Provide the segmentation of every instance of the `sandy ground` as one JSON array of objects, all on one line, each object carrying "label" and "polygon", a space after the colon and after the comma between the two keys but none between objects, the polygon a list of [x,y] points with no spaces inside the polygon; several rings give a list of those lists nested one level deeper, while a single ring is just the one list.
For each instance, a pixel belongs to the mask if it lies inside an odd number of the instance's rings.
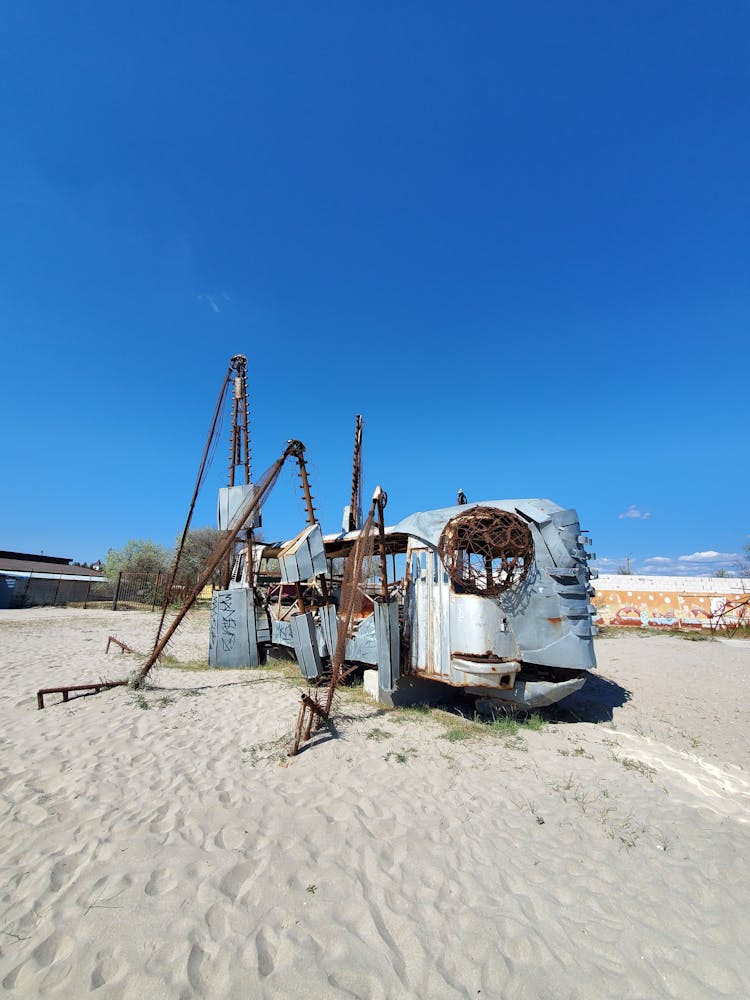
[{"label": "sandy ground", "polygon": [[[545,728],[504,737],[460,733],[431,716],[384,711],[359,699],[343,699],[336,732],[291,761],[282,754],[299,698],[291,684],[269,671],[201,672],[162,668],[143,696],[123,688],[36,711],[36,688],[126,675],[134,663],[128,654],[103,654],[108,633],[145,650],[156,623],[149,613],[35,609],[0,613],[0,793],[0,985],[9,996],[104,997],[642,998],[743,997],[750,995],[750,771],[747,759],[750,656],[747,646],[628,635],[599,641],[600,670]],[[200,613],[185,624],[172,653],[186,661],[206,656],[207,621]]]}]

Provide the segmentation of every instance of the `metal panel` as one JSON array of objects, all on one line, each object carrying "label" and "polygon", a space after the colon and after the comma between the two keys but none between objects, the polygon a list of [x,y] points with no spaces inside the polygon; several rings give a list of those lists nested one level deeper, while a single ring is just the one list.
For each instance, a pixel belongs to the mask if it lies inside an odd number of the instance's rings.
[{"label": "metal panel", "polygon": [[[254,487],[251,483],[229,487],[221,487],[218,492],[217,513],[217,523],[219,531],[229,530],[232,521],[244,502],[250,503],[249,499],[254,492]],[[259,511],[253,520],[253,528],[261,525],[261,516]]]},{"label": "metal panel", "polygon": [[303,582],[326,572],[327,567],[322,533],[319,524],[316,523],[307,527],[289,542],[285,544],[278,554],[282,583],[294,583]]},{"label": "metal panel", "polygon": [[322,663],[318,646],[317,634],[313,614],[309,612],[292,616],[290,622],[294,647],[300,669],[303,675],[309,679],[317,679],[322,673]]},{"label": "metal panel", "polygon": [[333,604],[323,606],[319,609],[320,623],[322,633],[329,656],[333,657],[338,639],[338,622],[336,609]]},{"label": "metal panel", "polygon": [[400,676],[400,646],[397,598],[393,597],[387,603],[376,600],[374,604],[374,615],[377,650],[378,676],[379,689],[392,693]]},{"label": "metal panel", "polygon": [[208,658],[209,666],[223,668],[237,668],[258,667],[259,659],[256,632],[256,621],[253,594],[249,589],[233,589],[226,591],[218,591],[213,594],[211,604],[209,650]]},{"label": "metal panel", "polygon": [[410,563],[408,591],[407,599],[410,643],[410,665],[415,672],[434,673],[434,667],[431,656],[432,634],[432,588],[428,585],[427,566],[427,549],[412,548],[409,553]]}]

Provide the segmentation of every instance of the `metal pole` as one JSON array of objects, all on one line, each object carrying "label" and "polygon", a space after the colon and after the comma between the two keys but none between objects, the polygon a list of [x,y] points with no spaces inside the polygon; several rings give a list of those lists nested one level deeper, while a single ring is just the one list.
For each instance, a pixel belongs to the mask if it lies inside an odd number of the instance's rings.
[{"label": "metal pole", "polygon": [[120,592],[122,577],[122,571],[119,571],[112,605],[112,610],[115,611],[117,610],[118,601]]},{"label": "metal pole", "polygon": [[381,569],[381,587],[383,600],[387,603],[389,596],[387,578],[387,568],[386,549],[383,512],[387,502],[387,494],[378,486],[375,492],[377,500],[379,545]]},{"label": "metal pole", "polygon": [[[317,520],[313,503],[313,498],[311,494],[304,453],[304,445],[296,453],[299,469],[299,475],[301,480],[303,495],[307,513],[308,522],[309,526],[315,524]],[[317,577],[325,605],[329,603],[328,587],[324,572]]]}]

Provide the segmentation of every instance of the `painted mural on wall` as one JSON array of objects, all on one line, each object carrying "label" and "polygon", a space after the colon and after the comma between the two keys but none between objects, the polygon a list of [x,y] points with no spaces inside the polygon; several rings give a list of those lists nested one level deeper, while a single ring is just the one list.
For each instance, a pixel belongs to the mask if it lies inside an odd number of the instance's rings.
[{"label": "painted mural on wall", "polygon": [[601,577],[596,582],[596,592],[593,601],[596,612],[593,619],[597,625],[604,625],[674,629],[705,629],[750,625],[750,593],[745,593],[735,584],[746,582],[703,578],[690,579],[663,577]]}]

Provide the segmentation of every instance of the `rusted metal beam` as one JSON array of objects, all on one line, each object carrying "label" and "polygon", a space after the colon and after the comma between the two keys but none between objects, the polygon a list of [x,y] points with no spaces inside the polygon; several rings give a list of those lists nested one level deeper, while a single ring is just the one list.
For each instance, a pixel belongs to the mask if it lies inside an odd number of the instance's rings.
[{"label": "rusted metal beam", "polygon": [[111,643],[114,643],[120,647],[121,652],[137,653],[134,649],[111,634],[108,638],[107,645],[105,651],[108,654]]},{"label": "rusted metal beam", "polygon": [[174,633],[194,604],[200,592],[212,576],[215,570],[227,557],[245,524],[251,521],[273,487],[287,458],[293,455],[297,457],[300,452],[304,453],[304,446],[299,440],[290,440],[281,455],[266,472],[256,485],[256,490],[247,504],[237,512],[230,528],[218,544],[198,580],[171,624],[162,635],[159,630],[153,648],[139,672],[139,676],[145,677],[156,662]]},{"label": "rusted metal beam", "polygon": [[384,601],[388,601],[389,597],[387,574],[387,567],[385,537],[384,514],[384,510],[387,503],[387,493],[378,486],[375,493],[375,501],[378,514],[378,529],[379,549],[381,569],[381,595]]},{"label": "rusted metal beam", "polygon": [[44,709],[44,697],[53,694],[61,694],[63,702],[68,702],[70,692],[88,691],[94,693],[98,693],[103,690],[121,686],[126,686],[129,681],[126,680],[108,682],[106,681],[101,681],[85,684],[73,685],[41,689],[37,691],[37,702],[38,710]]},{"label": "rusted metal beam", "polygon": [[[310,487],[304,452],[304,446],[303,445],[294,453],[297,459],[299,470],[299,476],[301,481],[303,496],[306,508],[308,522],[309,526],[315,524],[317,520]],[[329,599],[327,580],[325,574],[321,574],[317,578],[323,598],[324,603],[328,605]],[[304,603],[300,603],[300,610],[304,612]],[[298,593],[298,600],[300,596]]]}]

